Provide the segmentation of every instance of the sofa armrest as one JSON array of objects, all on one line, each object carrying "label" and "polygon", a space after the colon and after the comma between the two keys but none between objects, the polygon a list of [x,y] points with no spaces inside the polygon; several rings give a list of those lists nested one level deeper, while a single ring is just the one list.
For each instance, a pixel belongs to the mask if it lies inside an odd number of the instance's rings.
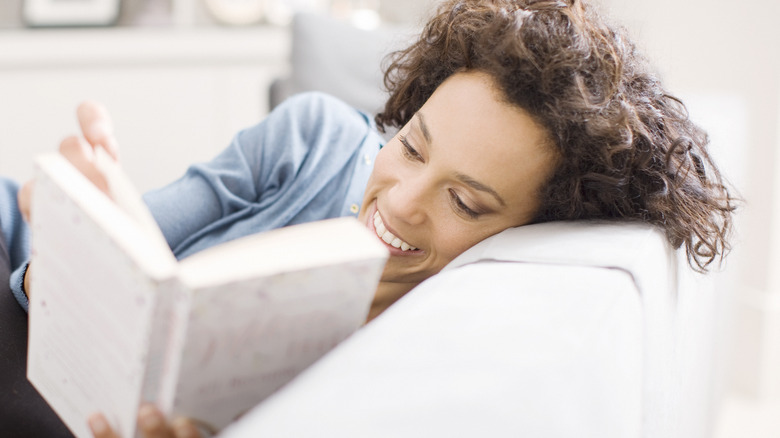
[{"label": "sofa armrest", "polygon": [[467,436],[630,437],[640,436],[642,388],[642,314],[640,298],[631,275],[619,269],[527,263],[480,262],[449,270],[429,279],[237,423],[224,431],[223,437],[280,436],[353,436],[392,437]]}]

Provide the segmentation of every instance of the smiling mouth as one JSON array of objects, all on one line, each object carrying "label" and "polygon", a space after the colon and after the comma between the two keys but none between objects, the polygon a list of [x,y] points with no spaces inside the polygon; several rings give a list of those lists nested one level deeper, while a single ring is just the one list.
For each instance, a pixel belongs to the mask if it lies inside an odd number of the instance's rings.
[{"label": "smiling mouth", "polygon": [[375,229],[376,235],[386,243],[403,251],[414,251],[418,249],[410,245],[391,233],[391,232],[387,230],[380,216],[378,210],[374,214],[373,221]]}]

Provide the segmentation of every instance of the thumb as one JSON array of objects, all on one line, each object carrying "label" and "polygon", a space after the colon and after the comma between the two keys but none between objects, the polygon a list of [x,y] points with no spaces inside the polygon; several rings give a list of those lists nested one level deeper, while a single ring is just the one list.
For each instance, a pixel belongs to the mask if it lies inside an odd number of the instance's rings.
[{"label": "thumb", "polygon": [[34,180],[30,180],[25,183],[20,189],[17,195],[17,201],[19,209],[25,221],[30,222],[30,214],[31,206],[32,192],[34,188]]},{"label": "thumb", "polygon": [[108,152],[110,156],[116,160],[119,158],[119,148],[113,132],[113,124],[106,108],[100,103],[93,101],[85,101],[78,106],[77,115],[81,130],[84,137],[93,148],[98,147],[102,147]]}]

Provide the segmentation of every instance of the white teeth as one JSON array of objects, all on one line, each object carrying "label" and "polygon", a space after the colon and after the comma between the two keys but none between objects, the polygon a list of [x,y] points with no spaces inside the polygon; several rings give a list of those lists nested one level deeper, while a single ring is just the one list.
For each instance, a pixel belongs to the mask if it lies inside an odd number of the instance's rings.
[{"label": "white teeth", "polygon": [[402,249],[403,251],[416,250],[417,248],[410,245],[388,231],[384,225],[380,216],[378,212],[375,212],[374,217],[374,224],[376,231],[377,236],[381,238],[385,242],[393,247]]}]

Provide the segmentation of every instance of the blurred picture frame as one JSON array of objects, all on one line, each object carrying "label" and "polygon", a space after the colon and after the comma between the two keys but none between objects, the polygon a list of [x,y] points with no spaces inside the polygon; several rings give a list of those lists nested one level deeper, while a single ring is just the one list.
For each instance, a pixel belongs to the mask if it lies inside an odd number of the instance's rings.
[{"label": "blurred picture frame", "polygon": [[121,0],[23,0],[22,17],[25,24],[31,27],[69,27],[92,26],[109,26],[115,24],[119,18],[121,6]]}]

